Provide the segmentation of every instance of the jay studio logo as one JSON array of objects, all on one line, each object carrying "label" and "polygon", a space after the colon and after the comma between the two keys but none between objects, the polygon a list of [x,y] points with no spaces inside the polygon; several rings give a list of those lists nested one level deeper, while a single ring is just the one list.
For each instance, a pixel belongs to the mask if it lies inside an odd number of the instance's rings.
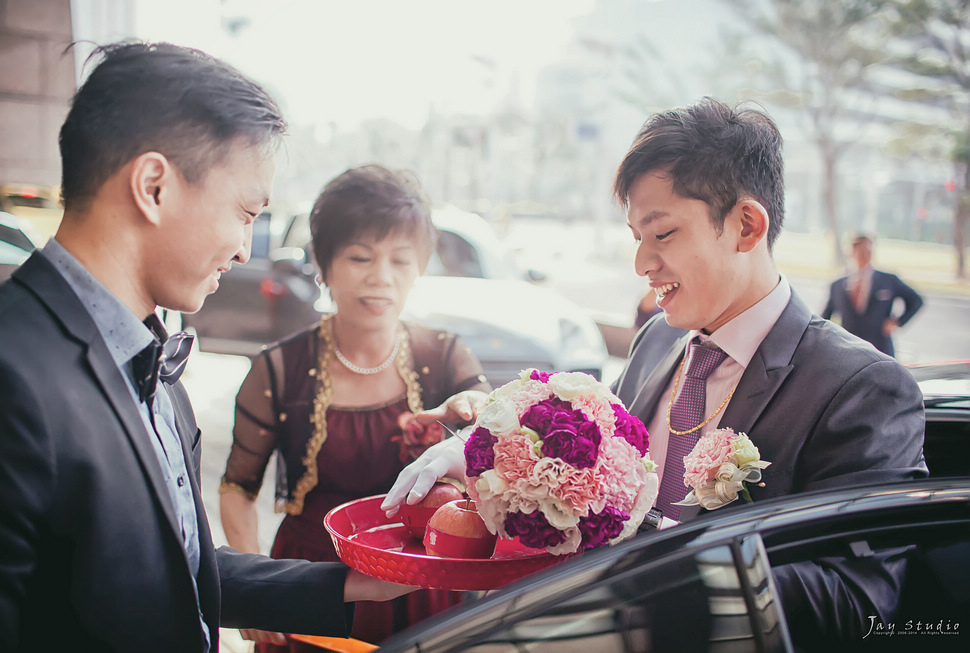
[{"label": "jay studio logo", "polygon": [[868,618],[868,631],[864,634],[862,639],[881,636],[922,636],[926,637],[939,636],[959,636],[961,624],[951,619],[927,620],[908,619],[904,621],[896,621],[884,622],[877,616],[871,614]]}]

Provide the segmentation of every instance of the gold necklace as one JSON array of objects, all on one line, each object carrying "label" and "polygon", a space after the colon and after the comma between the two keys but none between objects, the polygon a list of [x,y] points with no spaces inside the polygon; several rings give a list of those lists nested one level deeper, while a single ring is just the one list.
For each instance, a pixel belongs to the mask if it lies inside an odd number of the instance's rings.
[{"label": "gold necklace", "polygon": [[669,432],[678,435],[684,435],[692,433],[700,429],[709,423],[724,407],[733,396],[737,388],[740,381],[734,387],[728,395],[714,411],[711,415],[706,418],[703,422],[692,428],[684,431],[679,431],[672,428],[670,420],[671,410],[687,356],[686,353],[682,360],[675,380],[666,412],[666,423]]}]

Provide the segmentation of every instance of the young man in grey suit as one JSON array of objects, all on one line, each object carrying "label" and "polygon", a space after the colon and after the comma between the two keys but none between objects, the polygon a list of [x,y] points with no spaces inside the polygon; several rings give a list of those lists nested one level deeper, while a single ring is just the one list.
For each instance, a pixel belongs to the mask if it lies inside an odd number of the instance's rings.
[{"label": "young man in grey suit", "polygon": [[[923,299],[917,292],[894,274],[874,269],[871,264],[873,243],[869,236],[860,233],[851,242],[851,255],[856,268],[853,273],[831,283],[828,301],[820,316],[829,319],[838,314],[841,326],[851,333],[869,342],[880,351],[891,356],[896,355],[891,334],[908,322],[923,307]],[[900,299],[903,304],[903,313],[894,314],[895,299]]]},{"label": "young man in grey suit", "polygon": [[[634,263],[637,274],[648,278],[662,312],[641,328],[613,391],[648,426],[651,454],[662,480],[656,509],[678,522],[697,517],[700,508],[676,506],[688,492],[683,479],[683,457],[702,434],[722,426],[747,433],[770,466],[764,472],[764,485],[749,488],[754,501],[816,490],[926,477],[922,452],[924,420],[921,394],[911,375],[897,362],[829,322],[813,315],[775,266],[770,250],[781,229],[784,212],[782,138],[773,122],[762,112],[731,108],[710,98],[694,105],[654,115],[644,125],[615,174],[614,191],[638,245]],[[867,614],[889,617],[895,608],[905,560],[894,552],[879,553],[864,561],[832,560],[822,566],[809,563],[773,568],[794,636],[857,640]],[[460,449],[443,443],[404,470],[384,503],[391,512],[402,502],[416,503],[437,476],[463,473]],[[693,413],[681,409],[688,376],[699,384],[700,399]],[[694,360],[712,360],[703,380],[692,371]],[[746,505],[739,500],[724,510]]]},{"label": "young man in grey suit", "polygon": [[253,221],[269,201],[276,149],[285,126],[277,105],[263,89],[228,66],[200,52],[165,44],[127,43],[100,49],[101,60],[77,94],[60,134],[65,215],[54,239],[30,257],[0,289],[0,651],[87,650],[150,652],[217,652],[219,625],[344,636],[350,630],[347,601],[388,599],[411,589],[371,579],[339,564],[273,560],[224,548],[214,550],[200,492],[201,436],[184,389],[177,380],[190,340],[168,337],[155,315],[156,306],[195,312],[233,263],[245,263],[250,253]]}]

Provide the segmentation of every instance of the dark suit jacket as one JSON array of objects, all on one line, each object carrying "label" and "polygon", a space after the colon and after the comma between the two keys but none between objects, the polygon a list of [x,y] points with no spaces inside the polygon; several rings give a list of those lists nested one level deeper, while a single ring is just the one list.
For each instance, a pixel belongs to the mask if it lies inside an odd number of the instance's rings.
[{"label": "dark suit jacket", "polygon": [[[922,455],[924,420],[921,392],[909,372],[898,363],[832,323],[814,316],[793,290],[791,300],[750,361],[719,424],[748,434],[764,459],[772,464],[763,472],[764,487],[748,488],[754,501],[815,490],[926,477],[928,472]],[[854,641],[863,622],[846,617],[850,614],[862,619],[871,613],[890,617],[896,606],[904,564],[899,564],[896,551],[864,560],[827,560],[822,564],[795,564],[773,569],[794,636],[822,634]],[[666,409],[666,392],[685,350],[688,332],[668,326],[662,315],[653,319],[636,335],[628,363],[614,390],[632,412],[648,424],[655,411]],[[694,505],[681,510],[681,520],[688,520],[705,511]],[[740,499],[718,510],[736,509],[745,505]]]},{"label": "dark suit jacket", "polygon": [[840,316],[841,326],[851,333],[873,344],[878,350],[891,356],[895,355],[891,337],[883,335],[883,323],[892,316],[893,303],[897,297],[904,301],[904,312],[895,319],[901,327],[919,311],[923,304],[923,300],[917,292],[893,274],[874,270],[870,292],[865,310],[860,314],[853,305],[849,292],[849,277],[844,277],[832,283],[827,304],[821,315],[824,319],[830,319],[834,313]]},{"label": "dark suit jacket", "polygon": [[[203,638],[192,581],[170,497],[163,484],[160,467],[128,389],[93,321],[64,279],[42,256],[35,254],[0,287],[0,651],[79,650],[184,652],[201,651]],[[185,390],[178,384],[170,387],[198,516],[201,558],[198,582],[199,602],[216,652],[219,626],[246,626],[286,632],[344,635],[348,632],[348,610],[342,599],[346,568],[338,564],[277,561],[224,548],[214,551],[199,488],[201,440]]]}]

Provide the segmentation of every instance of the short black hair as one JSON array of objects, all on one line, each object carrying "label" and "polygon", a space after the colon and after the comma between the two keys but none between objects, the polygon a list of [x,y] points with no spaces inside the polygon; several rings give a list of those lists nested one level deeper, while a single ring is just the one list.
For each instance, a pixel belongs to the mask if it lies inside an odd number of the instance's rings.
[{"label": "short black hair", "polygon": [[627,208],[632,185],[645,173],[661,171],[671,175],[674,191],[682,197],[704,201],[710,208],[709,215],[716,229],[722,232],[726,215],[743,197],[751,197],[763,205],[770,218],[767,240],[770,251],[781,230],[784,218],[784,172],[781,134],[770,117],[758,110],[730,106],[706,96],[698,103],[653,115],[645,123],[616,171],[613,187],[614,198]]},{"label": "short black hair", "polygon": [[66,210],[84,205],[119,168],[144,152],[156,151],[168,157],[189,183],[201,182],[210,166],[221,164],[238,138],[248,139],[250,145],[277,144],[287,128],[277,103],[264,89],[231,66],[199,50],[169,44],[125,41],[99,47],[89,57],[101,59],[76,94],[59,136],[62,165],[62,197]]},{"label": "short black hair", "polygon": [[309,218],[312,238],[312,248],[316,262],[325,281],[331,263],[339,250],[365,235],[380,240],[392,232],[412,237],[420,255],[419,265],[423,272],[436,242],[437,232],[432,222],[430,201],[412,172],[404,170],[393,171],[379,165],[371,164],[347,170],[331,180],[316,199]]}]

